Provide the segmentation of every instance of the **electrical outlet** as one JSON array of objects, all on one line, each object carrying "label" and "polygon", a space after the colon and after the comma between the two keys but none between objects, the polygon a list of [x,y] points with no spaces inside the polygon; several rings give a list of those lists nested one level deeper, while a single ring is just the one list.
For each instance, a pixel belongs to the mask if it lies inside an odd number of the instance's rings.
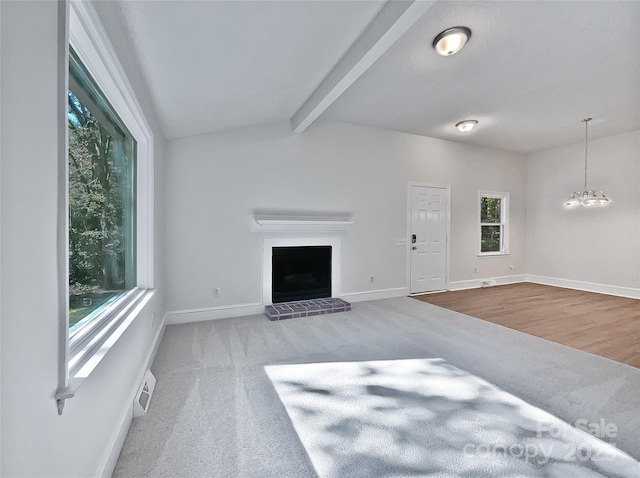
[{"label": "electrical outlet", "polygon": [[213,296],[215,297],[219,297],[220,295],[221,289],[219,288],[214,288],[213,291]]},{"label": "electrical outlet", "polygon": [[477,267],[474,267],[474,273],[477,273]]},{"label": "electrical outlet", "polygon": [[406,246],[407,244],[407,239],[405,238],[401,238],[396,240],[396,245],[399,246]]},{"label": "electrical outlet", "polygon": [[374,283],[374,276],[370,276],[370,283]]}]

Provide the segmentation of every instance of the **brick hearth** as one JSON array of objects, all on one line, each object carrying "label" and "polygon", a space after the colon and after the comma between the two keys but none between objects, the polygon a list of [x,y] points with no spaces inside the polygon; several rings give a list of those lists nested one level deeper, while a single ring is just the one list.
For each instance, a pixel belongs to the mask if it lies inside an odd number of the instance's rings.
[{"label": "brick hearth", "polygon": [[334,313],[347,311],[351,311],[351,304],[339,298],[328,298],[324,299],[317,299],[289,302],[265,306],[265,315],[272,321]]}]

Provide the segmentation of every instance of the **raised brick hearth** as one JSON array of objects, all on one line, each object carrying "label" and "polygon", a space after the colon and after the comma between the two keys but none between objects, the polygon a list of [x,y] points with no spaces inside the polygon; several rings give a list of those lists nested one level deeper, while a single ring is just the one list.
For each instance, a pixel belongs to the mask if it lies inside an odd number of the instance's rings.
[{"label": "raised brick hearth", "polygon": [[281,303],[265,306],[265,315],[272,321],[334,313],[347,311],[351,311],[351,304],[339,298],[325,298]]}]

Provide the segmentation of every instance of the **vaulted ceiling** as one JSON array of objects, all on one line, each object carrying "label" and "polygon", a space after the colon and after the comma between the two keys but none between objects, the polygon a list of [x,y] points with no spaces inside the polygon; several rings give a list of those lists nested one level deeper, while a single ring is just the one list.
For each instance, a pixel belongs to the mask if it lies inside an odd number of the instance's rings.
[{"label": "vaulted ceiling", "polygon": [[[172,138],[290,119],[294,132],[303,133],[318,117],[525,153],[582,141],[582,117],[591,116],[590,138],[598,138],[640,128],[640,2],[632,1],[263,1],[120,1],[120,11],[136,56],[149,86],[166,138]],[[473,34],[465,49],[452,57],[440,57],[431,47],[433,39],[441,30],[461,24],[470,28]],[[470,133],[460,134],[453,125],[464,119],[478,119],[479,125]]]}]

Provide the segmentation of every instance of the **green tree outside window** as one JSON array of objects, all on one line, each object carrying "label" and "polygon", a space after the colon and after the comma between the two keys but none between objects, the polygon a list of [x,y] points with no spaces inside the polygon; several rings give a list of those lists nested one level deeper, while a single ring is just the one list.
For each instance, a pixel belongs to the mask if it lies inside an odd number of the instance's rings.
[{"label": "green tree outside window", "polygon": [[73,330],[91,320],[91,314],[135,286],[135,141],[117,116],[75,54],[70,52],[70,85],[68,93],[68,147],[69,249],[69,324]]}]

